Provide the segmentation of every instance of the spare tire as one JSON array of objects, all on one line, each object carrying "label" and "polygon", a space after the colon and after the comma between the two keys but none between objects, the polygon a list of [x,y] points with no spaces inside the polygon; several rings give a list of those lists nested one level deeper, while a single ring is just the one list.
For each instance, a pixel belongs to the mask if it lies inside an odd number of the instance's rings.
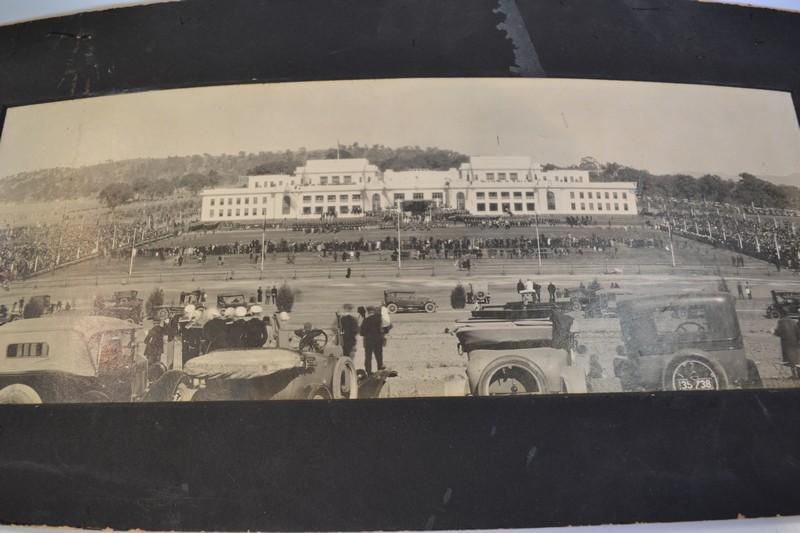
[{"label": "spare tire", "polygon": [[349,357],[340,357],[335,363],[332,374],[331,389],[334,399],[357,399],[358,395],[358,378],[354,363]]},{"label": "spare tire", "polygon": [[39,394],[31,387],[27,385],[18,383],[16,384],[9,385],[0,390],[0,404],[41,404],[42,400]]},{"label": "spare tire", "polygon": [[688,391],[723,390],[729,387],[728,377],[724,369],[716,361],[699,354],[689,354],[674,356],[665,366],[662,378],[662,389],[670,391]]},{"label": "spare tire", "polygon": [[525,358],[518,356],[505,356],[494,360],[486,366],[478,380],[477,393],[480,396],[507,395],[540,394],[546,392],[546,378],[539,368]]}]

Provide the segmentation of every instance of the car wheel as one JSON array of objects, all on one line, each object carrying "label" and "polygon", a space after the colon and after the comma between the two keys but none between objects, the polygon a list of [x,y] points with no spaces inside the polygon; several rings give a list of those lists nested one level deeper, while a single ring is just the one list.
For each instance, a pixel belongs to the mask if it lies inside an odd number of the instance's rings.
[{"label": "car wheel", "polygon": [[758,389],[763,388],[763,383],[760,376],[760,373],[754,361],[747,359],[746,361],[747,379],[743,382],[742,387],[746,389]]},{"label": "car wheel", "polygon": [[580,311],[582,307],[580,301],[576,300],[575,299],[572,303],[572,307],[573,311]]},{"label": "car wheel", "polygon": [[728,378],[723,368],[715,362],[705,357],[697,355],[686,355],[673,358],[665,367],[662,383],[664,390],[679,391],[723,390],[728,388]]},{"label": "car wheel", "polygon": [[398,308],[397,304],[393,303],[389,303],[386,307],[387,307],[388,312],[392,314],[396,313],[398,310]]},{"label": "car wheel", "polygon": [[352,361],[349,357],[340,357],[334,366],[332,374],[332,390],[333,398],[338,399],[357,399],[358,395],[358,378],[355,367]]},{"label": "car wheel", "polygon": [[770,318],[776,319],[780,318],[780,312],[777,310],[771,310],[769,313]]},{"label": "car wheel", "polygon": [[435,312],[436,308],[435,304],[431,302],[427,302],[424,307],[425,312],[427,313],[431,313]]},{"label": "car wheel", "polygon": [[331,391],[324,385],[319,385],[315,386],[312,386],[307,398],[311,400],[331,400],[332,396]]},{"label": "car wheel", "polygon": [[0,404],[41,404],[42,400],[38,393],[30,386],[23,384],[13,384],[7,386],[0,390]]},{"label": "car wheel", "polygon": [[168,310],[164,309],[160,309],[159,311],[158,309],[157,315],[156,315],[159,320],[165,320],[169,319],[169,314]]},{"label": "car wheel", "polygon": [[519,395],[538,394],[546,392],[545,379],[540,370],[524,358],[511,356],[499,358],[487,366],[482,373],[478,381],[477,392],[479,396],[512,395]]}]

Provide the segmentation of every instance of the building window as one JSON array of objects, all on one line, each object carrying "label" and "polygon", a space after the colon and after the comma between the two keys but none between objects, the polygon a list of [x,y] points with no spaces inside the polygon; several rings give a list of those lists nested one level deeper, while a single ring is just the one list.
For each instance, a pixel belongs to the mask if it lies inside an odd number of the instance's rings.
[{"label": "building window", "polygon": [[239,208],[236,208],[235,213],[236,216],[240,216],[241,212]]},{"label": "building window", "polygon": [[605,192],[604,195],[605,199],[609,199],[609,192]]},{"label": "building window", "polygon": [[515,199],[522,198],[522,192],[520,191],[515,191],[513,194],[513,196]]},{"label": "building window", "polygon": [[618,203],[614,203],[614,209],[615,211],[619,211],[619,205]]},{"label": "building window", "polygon": [[304,206],[303,209],[303,214],[306,215],[310,215],[312,211],[310,206]]},{"label": "building window", "polygon": [[267,204],[267,197],[265,196],[263,197],[262,198],[262,204]]},{"label": "building window", "polygon": [[513,181],[517,181],[518,179],[518,173],[514,172],[510,173],[510,180]]},{"label": "building window", "polygon": [[275,187],[275,182],[273,181],[270,182],[270,187]]},{"label": "building window", "polygon": [[484,212],[486,209],[486,204],[484,203],[477,203],[477,211],[482,212]]},{"label": "building window", "polygon": [[240,205],[241,203],[241,199],[242,198],[238,197],[236,199],[236,205]]},{"label": "building window", "polygon": [[505,191],[501,192],[501,198],[506,199],[507,199],[511,196],[510,195],[508,191]]},{"label": "building window", "polygon": [[509,203],[502,203],[501,208],[502,208],[502,212],[510,213],[511,211],[511,207]]},{"label": "building window", "polygon": [[341,214],[348,214],[349,212],[349,206],[343,205],[341,206],[340,206],[339,210]]},{"label": "building window", "polygon": [[244,208],[244,216],[249,216],[249,208]]},{"label": "building window", "polygon": [[525,193],[525,197],[530,199],[534,198],[534,192],[532,191],[526,191]]},{"label": "building window", "polygon": [[456,198],[456,208],[459,210],[465,210],[466,206],[466,198],[464,192],[458,192]]},{"label": "building window", "polygon": [[523,204],[521,203],[514,203],[514,210],[517,211],[522,211],[523,209]]},{"label": "building window", "polygon": [[590,192],[588,192],[588,198],[591,199],[593,198],[593,194],[590,190]]},{"label": "building window", "polygon": [[589,210],[594,210],[594,204],[595,203],[591,202],[589,204]]},{"label": "building window", "polygon": [[375,212],[381,211],[381,203],[380,196],[378,193],[374,193],[372,197],[372,211]]},{"label": "building window", "polygon": [[618,197],[618,193],[616,192],[614,192],[612,193],[613,199],[617,199]]},{"label": "building window", "polygon": [[489,181],[494,181],[494,173],[486,173],[486,180]]},{"label": "building window", "polygon": [[525,204],[528,211],[535,211],[535,203],[530,202]]},{"label": "building window", "polygon": [[303,202],[306,203],[310,203],[312,199],[313,198],[309,195],[305,195],[304,197],[303,195]]},{"label": "building window", "polygon": [[340,185],[340,177],[338,176],[333,176],[332,179],[332,185]]},{"label": "building window", "polygon": [[406,198],[405,197],[404,193],[394,193],[393,198],[395,202],[396,205],[398,201],[402,201]]},{"label": "building window", "polygon": [[571,210],[574,211],[576,210],[576,203],[572,202],[574,203],[571,203]]},{"label": "building window", "polygon": [[579,176],[578,178],[578,182],[581,182],[581,184],[583,180],[582,177]]},{"label": "building window", "polygon": [[491,191],[488,193],[488,197],[491,199],[496,199],[498,196],[496,191]]},{"label": "building window", "polygon": [[610,203],[606,203],[606,210],[610,211],[611,209],[611,205]]},{"label": "building window", "polygon": [[598,205],[598,210],[601,211],[603,210],[603,207],[601,202],[598,202],[597,207]]},{"label": "building window", "polygon": [[420,200],[424,199],[424,193],[416,192],[414,193],[413,194],[413,199],[416,200]]},{"label": "building window", "polygon": [[249,197],[245,197],[244,200],[245,205],[249,205]]},{"label": "building window", "polygon": [[495,212],[498,210],[498,204],[496,203],[490,203],[489,206],[489,210]]},{"label": "building window", "polygon": [[361,201],[361,197],[360,194],[353,194],[352,197],[352,201]]},{"label": "building window", "polygon": [[622,199],[627,199],[627,194],[628,193],[624,192],[622,194]]},{"label": "building window", "polygon": [[585,203],[582,202],[580,205],[581,210],[584,211],[585,211]]},{"label": "building window", "polygon": [[320,179],[320,185],[327,185],[328,183],[328,177],[326,176],[321,176]]},{"label": "building window", "polygon": [[223,213],[223,209],[219,209],[218,212],[218,216],[221,217],[222,217],[224,212]]},{"label": "building window", "polygon": [[228,198],[228,205],[232,205],[232,198]]},{"label": "building window", "polygon": [[443,201],[443,193],[439,192],[433,192],[432,195],[432,199],[441,201],[442,199]]},{"label": "building window", "polygon": [[261,215],[265,217],[266,217],[267,213],[267,209],[266,208],[262,208]]},{"label": "building window", "polygon": [[230,217],[232,216],[232,209],[229,208],[227,211],[227,216]]},{"label": "building window", "polygon": [[49,345],[45,342],[36,342],[32,343],[26,343],[10,344],[7,346],[6,355],[7,358],[16,358],[39,357],[48,357],[49,353]]},{"label": "building window", "polygon": [[349,185],[352,184],[352,177],[350,176],[344,176],[343,180],[345,185]]},{"label": "building window", "polygon": [[624,210],[624,211],[628,211],[629,210],[628,208],[628,204],[623,204]]},{"label": "building window", "polygon": [[497,174],[498,181],[506,181],[506,173],[502,172]]},{"label": "building window", "polygon": [[319,215],[323,214],[323,206],[315,206],[314,210],[316,215],[317,214]]},{"label": "building window", "polygon": [[556,208],[556,203],[555,196],[554,192],[548,190],[547,195],[547,204],[548,210],[555,210]]},{"label": "building window", "polygon": [[282,206],[282,215],[286,215],[290,214],[291,210],[291,197],[287,195],[283,195]]},{"label": "building window", "polygon": [[579,197],[580,199],[584,199],[584,192],[579,192]]},{"label": "building window", "polygon": [[212,198],[210,200],[210,206],[214,206],[215,204],[215,200],[216,199]]},{"label": "building window", "polygon": [[335,202],[336,200],[336,195],[328,195],[327,197],[327,201],[330,202]]},{"label": "building window", "polygon": [[575,195],[574,191],[571,191],[570,194],[570,199],[575,199]]},{"label": "building window", "polygon": [[344,195],[340,195],[339,198],[340,202],[347,202],[348,200],[348,195],[346,194],[342,194]]},{"label": "building window", "polygon": [[334,206],[328,206],[327,209],[327,214],[331,215],[335,215],[336,213],[336,207]]},{"label": "building window", "polygon": [[318,202],[323,202],[324,200],[324,196],[322,195],[316,195],[315,197],[315,201]]},{"label": "building window", "polygon": [[476,194],[476,198],[479,199],[484,199],[485,197],[485,192],[477,192]]}]

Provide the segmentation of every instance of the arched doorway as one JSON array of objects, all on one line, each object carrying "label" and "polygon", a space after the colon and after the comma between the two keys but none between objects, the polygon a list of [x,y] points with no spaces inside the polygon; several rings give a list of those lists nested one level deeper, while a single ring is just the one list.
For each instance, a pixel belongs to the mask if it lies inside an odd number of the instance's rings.
[{"label": "arched doorway", "polygon": [[456,209],[461,210],[465,210],[466,202],[465,196],[464,192],[458,192],[456,196]]},{"label": "arched doorway", "polygon": [[288,194],[283,196],[282,207],[282,214],[285,215],[289,215],[291,212],[291,204],[292,206],[291,198]]},{"label": "arched doorway", "polygon": [[547,204],[548,210],[556,210],[556,201],[554,192],[548,190],[547,195]]},{"label": "arched doorway", "polygon": [[374,193],[372,197],[372,210],[373,212],[377,212],[381,211],[381,201],[380,196],[378,193]]}]

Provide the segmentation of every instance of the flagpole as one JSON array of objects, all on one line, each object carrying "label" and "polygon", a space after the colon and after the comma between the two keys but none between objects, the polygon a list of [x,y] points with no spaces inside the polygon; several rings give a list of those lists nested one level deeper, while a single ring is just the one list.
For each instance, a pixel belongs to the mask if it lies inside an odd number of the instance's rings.
[{"label": "flagpole", "polygon": [[397,255],[398,253],[397,260],[397,264],[398,272],[401,268],[401,242],[400,223],[400,219],[402,211],[402,200],[398,200],[397,228]]},{"label": "flagpole", "polygon": [[131,252],[129,268],[128,279],[128,283],[130,283],[131,277],[132,275],[134,258],[136,254],[136,250],[135,245],[132,244],[131,248]]},{"label": "flagpole", "polygon": [[669,240],[669,244],[671,255],[672,267],[675,268],[676,264],[674,252],[674,247],[672,239],[671,225],[668,218],[667,223]]},{"label": "flagpole", "polygon": [[781,261],[781,257],[780,248],[777,238],[777,233],[773,233],[774,240],[777,257],[778,263],[782,262]]},{"label": "flagpole", "polygon": [[541,268],[542,264],[541,261],[540,238],[538,220],[538,213],[535,213],[535,227],[536,233],[537,247],[538,269],[539,269],[538,273],[541,274]]},{"label": "flagpole", "polygon": [[265,248],[266,224],[266,210],[264,210],[264,218],[262,226],[262,235],[260,265],[260,275],[260,280],[263,275],[264,268]]}]

